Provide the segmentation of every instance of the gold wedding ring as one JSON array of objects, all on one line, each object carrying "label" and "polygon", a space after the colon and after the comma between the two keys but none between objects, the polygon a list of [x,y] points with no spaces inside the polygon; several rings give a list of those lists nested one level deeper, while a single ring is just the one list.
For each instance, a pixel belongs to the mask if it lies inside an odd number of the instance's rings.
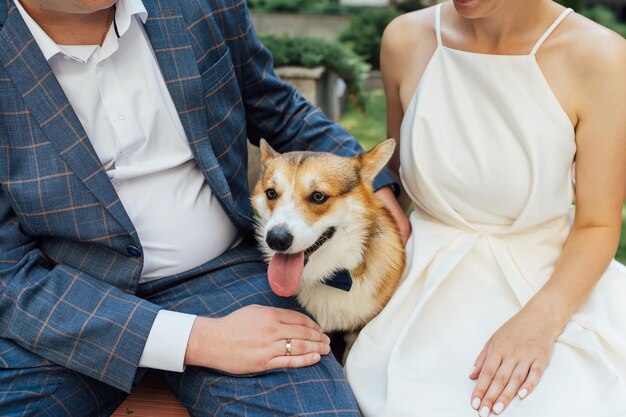
[{"label": "gold wedding ring", "polygon": [[285,346],[285,355],[289,356],[290,355],[292,354],[292,343],[291,339],[286,339]]}]

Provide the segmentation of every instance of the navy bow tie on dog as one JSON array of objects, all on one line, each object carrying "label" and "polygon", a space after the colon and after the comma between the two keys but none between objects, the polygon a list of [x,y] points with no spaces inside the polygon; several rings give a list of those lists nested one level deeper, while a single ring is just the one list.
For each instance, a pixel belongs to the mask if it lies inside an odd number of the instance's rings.
[{"label": "navy bow tie on dog", "polygon": [[338,271],[334,274],[332,278],[324,282],[327,285],[344,291],[349,292],[352,286],[353,281],[349,271],[344,269]]}]

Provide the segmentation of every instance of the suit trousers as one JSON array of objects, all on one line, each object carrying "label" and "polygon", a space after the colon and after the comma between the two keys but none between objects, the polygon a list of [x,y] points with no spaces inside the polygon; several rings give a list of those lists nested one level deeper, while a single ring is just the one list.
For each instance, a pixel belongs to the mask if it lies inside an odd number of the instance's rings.
[{"label": "suit trousers", "polygon": [[[194,416],[360,416],[355,400],[345,378],[342,368],[331,355],[327,355],[316,365],[304,368],[281,369],[241,376],[227,374],[211,369],[188,366],[183,373],[163,372],[166,381],[176,396]],[[244,306],[254,304],[299,310],[294,299],[278,297],[270,289],[266,275],[267,267],[253,242],[245,239],[241,244],[206,264],[185,273],[141,284],[138,295],[169,310],[211,317],[224,316]],[[125,393],[104,383],[58,365],[49,363],[44,366],[15,369],[0,369],[0,416],[109,416],[125,398]],[[140,369],[134,382],[138,383],[145,372]]]}]

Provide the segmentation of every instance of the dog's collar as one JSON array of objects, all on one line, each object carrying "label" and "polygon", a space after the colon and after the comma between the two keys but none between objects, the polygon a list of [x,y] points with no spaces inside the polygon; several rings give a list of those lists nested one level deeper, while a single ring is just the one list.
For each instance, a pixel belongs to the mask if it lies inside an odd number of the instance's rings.
[{"label": "dog's collar", "polygon": [[332,287],[348,292],[349,292],[352,286],[353,281],[349,271],[344,269],[338,271],[329,279],[325,281],[325,284]]}]

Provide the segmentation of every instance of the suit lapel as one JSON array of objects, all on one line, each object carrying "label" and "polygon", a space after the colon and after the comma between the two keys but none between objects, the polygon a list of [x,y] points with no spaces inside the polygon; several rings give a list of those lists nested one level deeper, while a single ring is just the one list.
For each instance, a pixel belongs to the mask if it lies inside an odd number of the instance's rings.
[{"label": "suit lapel", "polygon": [[14,4],[11,1],[7,18],[0,33],[0,60],[32,115],[61,157],[77,177],[118,222],[132,235],[136,232],[120,201],[81,124],[57,80]]},{"label": "suit lapel", "polygon": [[[146,32],[150,40],[167,86],[174,103],[197,162],[213,192],[225,208],[233,211],[233,202],[228,184],[211,147],[210,141],[201,139],[208,137],[207,115],[206,103],[203,96],[204,92],[202,81],[189,36],[178,0],[158,0],[156,1],[143,1],[149,16],[145,25]],[[202,142],[202,149],[192,144]]]},{"label": "suit lapel", "polygon": [[[68,166],[117,221],[132,235],[136,232],[78,118],[18,11],[11,0],[0,0],[6,3],[0,9],[0,14],[9,12],[0,33],[0,59],[35,120]],[[233,203],[228,184],[208,141],[199,140],[208,135],[206,105],[203,96],[203,85],[178,0],[145,1],[149,17],[145,26],[167,86],[189,141],[204,143],[203,149],[191,146],[197,162],[213,192],[225,208],[233,210]]]}]

